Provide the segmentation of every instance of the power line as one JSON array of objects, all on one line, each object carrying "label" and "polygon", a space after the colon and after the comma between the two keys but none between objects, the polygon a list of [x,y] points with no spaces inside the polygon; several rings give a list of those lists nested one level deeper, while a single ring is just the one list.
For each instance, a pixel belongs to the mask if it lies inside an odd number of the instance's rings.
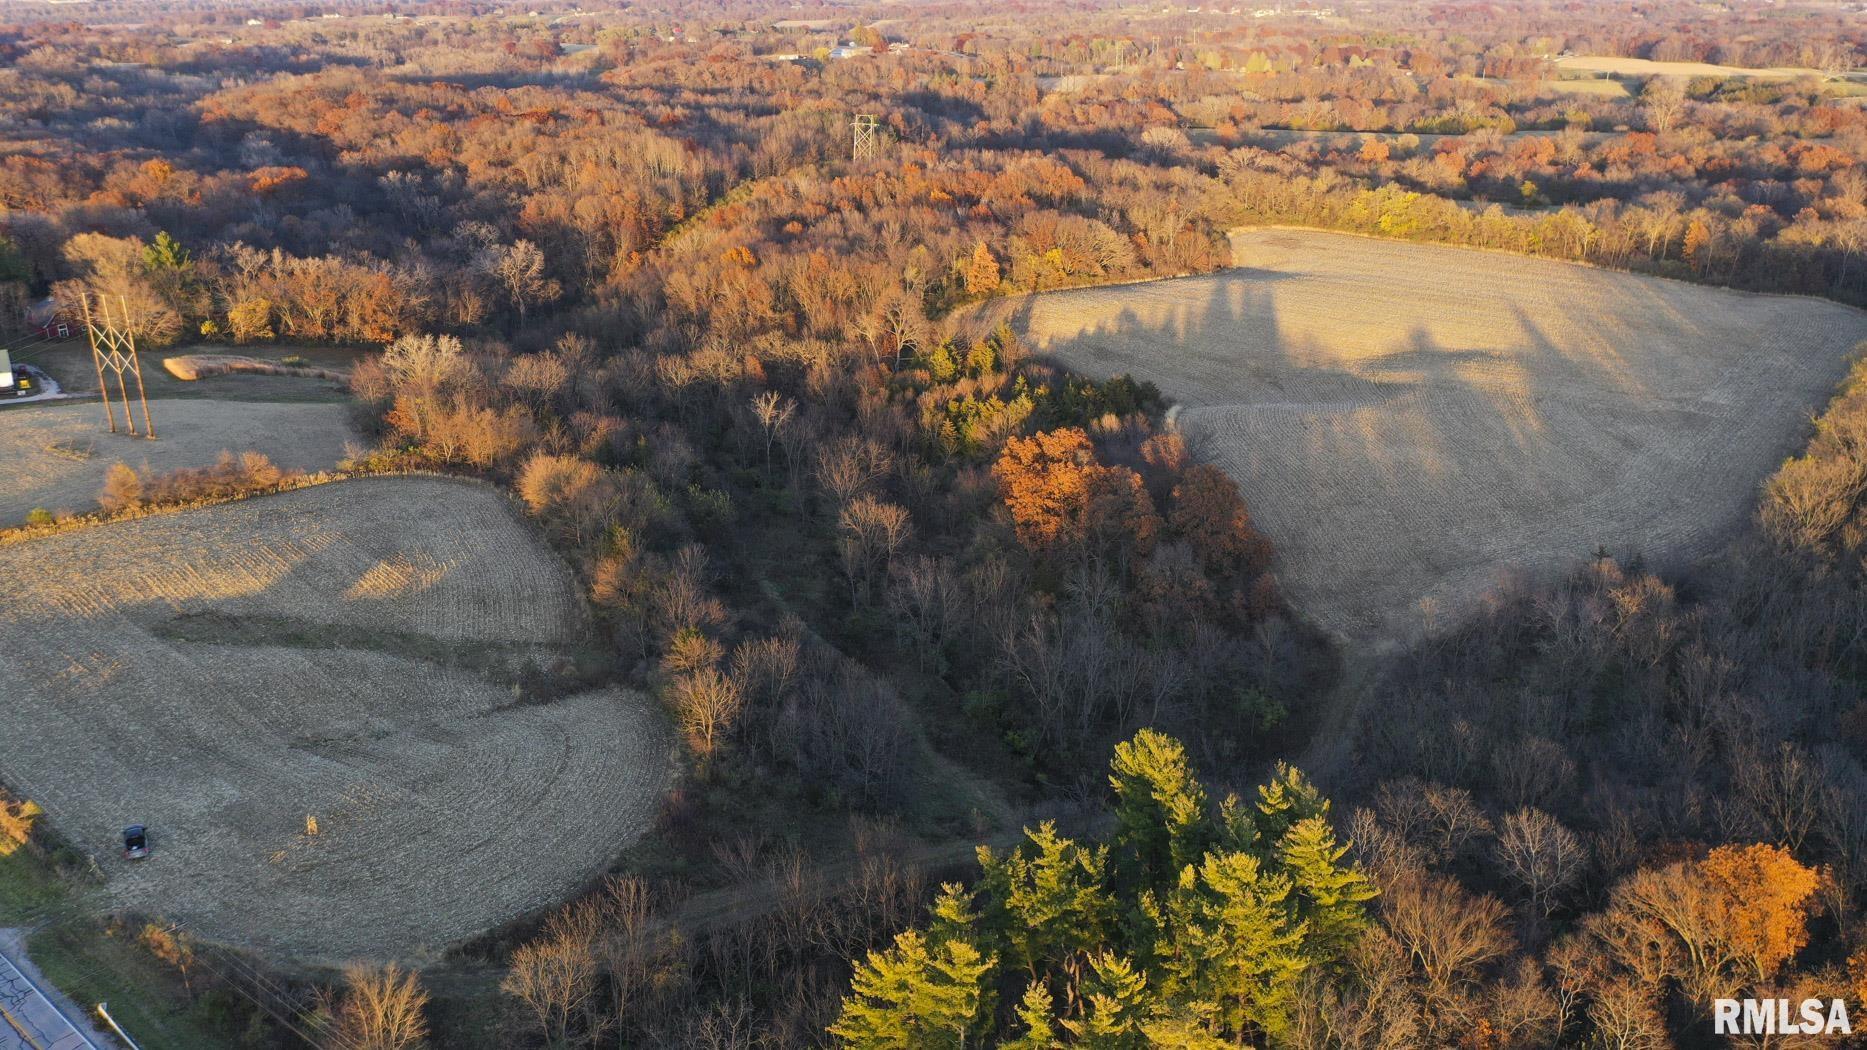
[{"label": "power line", "polygon": [[[361,1050],[357,1045],[330,1028],[327,1022],[293,1012],[296,997],[249,962],[220,945],[202,941],[191,941],[189,945],[193,962],[202,965],[223,984],[310,1046],[338,1050]],[[67,978],[65,983],[72,986],[111,968],[108,962],[100,962]],[[29,932],[36,933],[62,923],[79,924],[88,918],[79,913],[37,923]],[[159,929],[168,934],[186,933],[187,923],[173,922]],[[47,908],[39,910],[42,917],[57,909]]]},{"label": "power line", "polygon": [[869,114],[857,114],[852,122],[852,161],[859,161],[878,158],[882,150],[882,135],[880,122],[877,116]]},{"label": "power line", "polygon": [[[330,1029],[326,1024],[315,1022],[302,1014],[295,1016],[286,1009],[292,1005],[291,1000],[273,983],[257,974],[252,968],[218,945],[195,941],[195,959],[203,963],[229,987],[283,1027],[312,1047],[334,1047],[338,1050],[361,1050],[356,1044]],[[234,967],[256,987],[267,990],[266,1000],[277,998],[277,1002],[265,1001],[227,971],[213,962],[212,958],[218,958],[224,966]],[[316,1036],[299,1025],[302,1020],[318,1030]]]},{"label": "power line", "polygon": [[152,440],[156,437],[148,406],[127,300],[119,295],[124,324],[120,327],[112,323],[107,297],[99,297],[98,304],[103,323],[99,325],[92,311],[90,296],[81,297],[85,326],[92,350],[99,385],[111,432],[116,432],[116,419],[105,377],[106,367],[116,376],[126,426],[131,435],[138,435],[128,396],[125,373],[134,375],[143,412],[144,436]]}]

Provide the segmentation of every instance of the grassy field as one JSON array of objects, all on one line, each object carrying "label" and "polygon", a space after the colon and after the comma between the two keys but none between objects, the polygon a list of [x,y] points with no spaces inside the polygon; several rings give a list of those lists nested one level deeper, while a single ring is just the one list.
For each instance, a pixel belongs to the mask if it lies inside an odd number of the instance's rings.
[{"label": "grassy field", "polygon": [[1823,301],[1747,294],[1530,258],[1308,231],[1254,230],[1234,235],[1235,269],[1205,277],[1045,294],[996,306],[1032,345],[1091,375],[1128,372],[1153,381],[1184,408],[1177,418],[1199,449],[1237,477],[1255,517],[1278,548],[1276,569],[1297,603],[1328,629],[1360,640],[1399,641],[1469,608],[1504,575],[1549,573],[1604,547],[1618,555],[1692,556],[1719,542],[1750,515],[1760,480],[1805,438],[1810,413],[1829,397],[1855,345],[1867,339],[1867,314]]},{"label": "grassy field", "polygon": [[[231,347],[220,344],[184,344],[162,349],[145,349],[141,354],[144,384],[149,397],[176,398],[198,397],[225,400],[290,401],[341,401],[348,397],[342,385],[328,379],[294,376],[239,374],[218,376],[187,382],[168,373],[161,364],[166,357],[233,354],[263,362],[281,363],[287,358],[302,359],[308,367],[346,373],[371,350],[317,345],[265,344]],[[93,395],[98,390],[97,374],[87,342],[81,338],[33,345],[12,355],[15,362],[35,365],[47,371],[68,392]],[[129,384],[131,395],[135,396],[134,379]]]},{"label": "grassy field", "polygon": [[111,1014],[144,1050],[200,1050],[207,1047],[247,1045],[232,1018],[231,992],[217,992],[191,1002],[175,973],[132,942],[133,932],[126,928],[104,929],[85,923],[55,926],[35,933],[27,942],[27,952],[46,980],[83,1008],[107,1001]]},{"label": "grassy field", "polygon": [[[140,470],[164,471],[212,464],[222,451],[263,451],[281,468],[312,471],[332,468],[345,454],[346,444],[359,439],[349,422],[349,407],[340,403],[290,403],[163,398],[149,403],[158,440],[145,440],[125,433],[119,412],[119,433],[109,433],[101,404],[96,401],[49,402],[0,407],[0,459],[7,467],[0,475],[0,526],[20,524],[33,509],[80,512],[93,508],[110,466],[120,461]],[[139,408],[134,418],[140,429],[143,419]]]},{"label": "grassy field", "polygon": [[47,863],[24,849],[17,849],[11,852],[0,852],[0,927],[27,924],[65,900],[64,888]]},{"label": "grassy field", "polygon": [[[54,861],[23,848],[0,854],[0,932],[0,939],[15,958],[24,950],[45,979],[82,1008],[108,1001],[113,1014],[149,1050],[190,1050],[210,1046],[233,1045],[236,1033],[229,1031],[216,1002],[190,1002],[175,974],[129,941],[124,928],[101,923],[89,917],[91,884],[79,877],[62,878],[54,872]],[[11,1030],[0,1028],[0,1046],[20,1045],[4,1041]]]},{"label": "grassy field", "polygon": [[1561,57],[1554,65],[1564,71],[1603,73],[1618,76],[1732,77],[1746,77],[1764,79],[1792,79],[1806,76],[1823,77],[1821,70],[1803,67],[1779,67],[1757,68],[1727,66],[1708,63],[1660,61],[1616,56],[1578,56]]},{"label": "grassy field", "polygon": [[1632,93],[1624,82],[1610,78],[1586,78],[1538,82],[1537,88],[1564,94],[1587,95],[1611,98],[1623,98],[1630,97]]},{"label": "grassy field", "polygon": [[[43,805],[54,829],[103,867],[111,906],[185,921],[195,934],[297,962],[336,962],[355,957],[428,959],[453,942],[563,898],[647,829],[672,768],[673,738],[645,697],[577,687],[601,653],[586,644],[583,608],[565,566],[529,533],[502,495],[485,486],[428,477],[357,480],[65,533],[11,548],[15,558],[58,569],[17,580],[0,612],[0,679],[9,683],[9,727],[25,745],[0,748],[0,777]],[[117,859],[118,832],[127,823],[148,823],[156,855],[138,866]]]},{"label": "grassy field", "polygon": [[269,359],[240,354],[196,352],[161,356],[163,371],[172,377],[191,383],[214,378],[246,375],[282,378],[306,378],[327,380],[336,383],[348,383],[350,373],[310,365],[307,359],[295,356],[287,360]]}]

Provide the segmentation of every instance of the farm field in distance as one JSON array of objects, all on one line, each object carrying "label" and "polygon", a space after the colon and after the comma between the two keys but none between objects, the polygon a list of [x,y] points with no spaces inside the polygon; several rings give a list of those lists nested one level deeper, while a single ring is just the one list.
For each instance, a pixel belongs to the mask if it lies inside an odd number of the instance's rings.
[{"label": "farm field in distance", "polygon": [[1178,418],[1195,446],[1238,479],[1255,519],[1276,546],[1276,570],[1301,609],[1336,634],[1360,640],[1399,642],[1466,612],[1504,575],[1552,573],[1604,548],[1618,556],[1690,557],[1710,549],[1753,511],[1760,481],[1806,437],[1809,416],[1825,402],[1867,332],[1867,314],[1825,301],[1748,294],[1531,258],[1310,231],[1262,228],[1233,234],[1236,268],[1209,276],[1038,295],[998,307],[1033,348],[1094,376],[1126,372],[1154,382],[1184,409]]},{"label": "farm field in distance", "polygon": [[[359,439],[349,422],[349,406],[339,402],[287,402],[165,398],[149,402],[158,439],[152,441],[105,429],[102,406],[94,400],[43,403],[0,408],[0,455],[9,465],[0,482],[0,527],[20,524],[33,509],[80,512],[93,509],[109,468],[117,462],[161,472],[212,464],[222,451],[260,451],[287,470],[312,471],[333,468],[345,455],[346,445]],[[140,405],[134,419],[142,427]]]},{"label": "farm field in distance", "polygon": [[[11,546],[9,562],[58,568],[22,575],[0,613],[0,668],[19,745],[0,750],[0,778],[41,802],[60,832],[101,863],[113,907],[180,920],[196,935],[295,961],[431,957],[446,945],[566,896],[648,828],[673,767],[673,739],[649,700],[618,689],[579,692],[566,667],[584,657],[585,614],[566,567],[523,527],[503,495],[477,483],[422,477],[362,479],[74,531]],[[122,826],[149,824],[156,858],[134,867],[116,858]]]},{"label": "farm field in distance", "polygon": [[1625,56],[1573,55],[1557,59],[1554,64],[1559,70],[1602,73],[1620,76],[1739,77],[1765,79],[1792,79],[1800,77],[1823,77],[1823,71],[1806,67],[1777,67],[1755,68],[1686,61],[1659,61]]}]

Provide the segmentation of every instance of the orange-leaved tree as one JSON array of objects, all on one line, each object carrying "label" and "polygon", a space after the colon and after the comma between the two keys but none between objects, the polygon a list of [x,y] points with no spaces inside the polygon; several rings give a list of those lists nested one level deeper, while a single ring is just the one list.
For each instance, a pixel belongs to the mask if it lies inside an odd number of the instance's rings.
[{"label": "orange-leaved tree", "polygon": [[982,241],[977,243],[965,273],[965,284],[967,292],[972,295],[987,295],[997,290],[1001,281],[1001,271],[998,263],[985,243]]},{"label": "orange-leaved tree", "polygon": [[1162,525],[1140,476],[1127,467],[1101,465],[1086,433],[1079,428],[1064,428],[1009,440],[992,469],[1020,541],[1039,555],[1057,557],[1090,551],[1122,559],[1145,555],[1152,549]]},{"label": "orange-leaved tree", "polygon": [[1046,551],[1081,537],[1091,474],[1098,468],[1092,444],[1080,428],[1066,428],[1008,440],[992,471],[1012,516],[1018,539],[1033,550]]},{"label": "orange-leaved tree", "polygon": [[1723,916],[1723,926],[1730,944],[1761,980],[1769,978],[1808,943],[1807,907],[1821,885],[1820,872],[1800,864],[1787,850],[1775,845],[1759,844],[1741,847],[1727,846],[1713,849],[1698,868]]},{"label": "orange-leaved tree", "polygon": [[1253,576],[1262,571],[1269,559],[1270,545],[1254,527],[1235,483],[1213,464],[1195,464],[1186,468],[1173,488],[1168,523],[1193,548],[1209,571],[1242,577]]},{"label": "orange-leaved tree", "polygon": [[[1664,977],[1678,978],[1692,998],[1706,1002],[1770,980],[1807,943],[1809,911],[1823,875],[1797,861],[1790,852],[1773,844],[1716,847],[1705,859],[1636,872],[1614,888],[1609,908],[1592,925],[1607,950],[1649,983]],[[1654,930],[1657,938],[1635,959],[1624,952],[1622,931],[1642,927]]]}]

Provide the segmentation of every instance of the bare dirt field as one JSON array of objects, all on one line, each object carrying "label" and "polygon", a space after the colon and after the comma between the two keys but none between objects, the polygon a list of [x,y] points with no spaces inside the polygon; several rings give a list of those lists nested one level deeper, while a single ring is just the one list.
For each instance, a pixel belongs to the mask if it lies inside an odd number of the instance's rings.
[{"label": "bare dirt field", "polygon": [[[337,402],[270,402],[164,398],[149,402],[158,440],[148,441],[123,433],[119,407],[119,433],[109,433],[101,404],[95,401],[55,402],[0,408],[0,499],[0,527],[19,524],[33,508],[78,512],[92,509],[109,467],[118,462],[159,471],[212,464],[222,451],[260,450],[285,469],[309,471],[328,469],[344,457],[346,443],[359,440],[350,425],[347,406]],[[135,416],[139,429],[143,420],[139,407]]]},{"label": "bare dirt field", "polygon": [[[673,768],[674,739],[650,701],[633,693],[547,690],[527,667],[550,668],[585,645],[584,611],[564,564],[533,538],[502,495],[480,485],[428,477],[356,480],[65,533],[4,548],[10,595],[0,606],[0,682],[9,703],[0,777],[44,806],[55,828],[103,863],[111,905],[179,920],[199,936],[306,963],[365,957],[419,959],[517,915],[563,899],[649,828]],[[123,825],[149,824],[155,855],[135,866],[117,857]]]},{"label": "bare dirt field", "polygon": [[1177,417],[1196,447],[1238,479],[1255,518],[1277,547],[1277,572],[1298,605],[1329,630],[1363,642],[1401,642],[1468,610],[1504,575],[1550,573],[1605,547],[1617,556],[1692,557],[1721,541],[1753,511],[1760,481],[1806,437],[1810,413],[1825,403],[1856,345],[1867,339],[1867,313],[1817,300],[1747,294],[1530,258],[1309,231],[1269,229],[1235,233],[1236,268],[1211,276],[1047,294],[995,305],[1033,347],[1091,375],[1127,372],[1152,381],[1184,408]]}]

